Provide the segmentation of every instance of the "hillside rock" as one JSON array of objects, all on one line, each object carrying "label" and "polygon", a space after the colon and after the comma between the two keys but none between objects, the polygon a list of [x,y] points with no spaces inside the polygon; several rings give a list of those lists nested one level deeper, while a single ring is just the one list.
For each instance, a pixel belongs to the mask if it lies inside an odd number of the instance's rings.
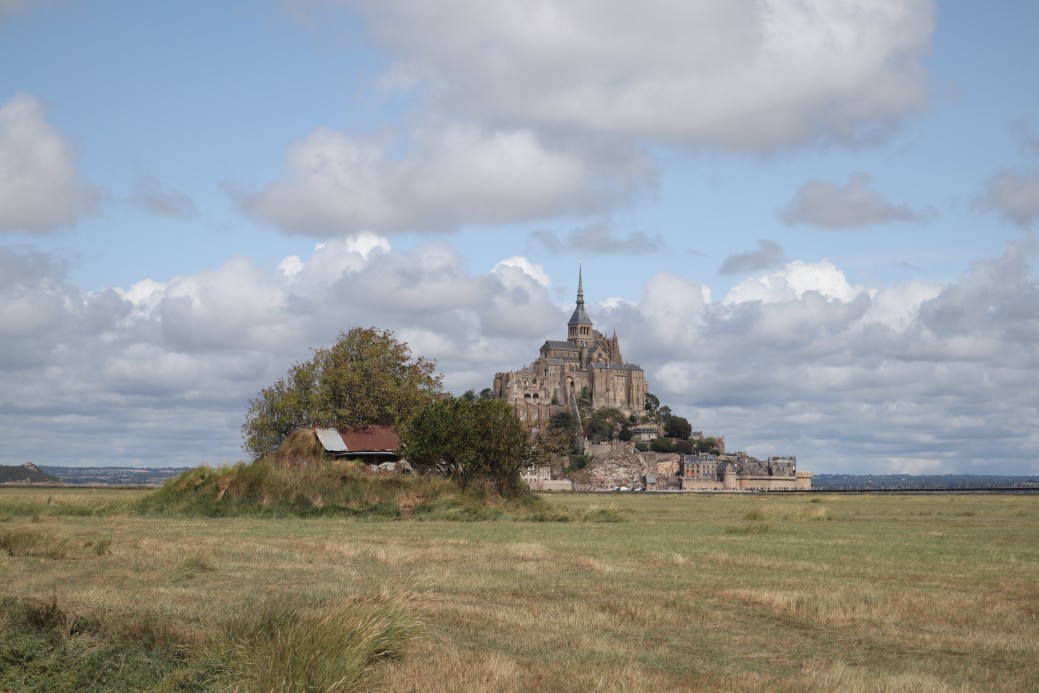
[{"label": "hillside rock", "polygon": [[591,455],[592,459],[586,468],[593,487],[609,489],[624,486],[640,485],[647,474],[652,475],[656,473],[655,464],[651,463],[634,449],[634,444],[630,442],[612,441],[586,447],[586,453]]}]

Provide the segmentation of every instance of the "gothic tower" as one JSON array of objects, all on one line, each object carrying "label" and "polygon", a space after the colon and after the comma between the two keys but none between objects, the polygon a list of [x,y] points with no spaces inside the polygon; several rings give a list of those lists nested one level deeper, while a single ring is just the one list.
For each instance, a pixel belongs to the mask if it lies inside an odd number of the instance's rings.
[{"label": "gothic tower", "polygon": [[580,347],[589,347],[594,340],[593,325],[584,307],[583,282],[582,270],[579,266],[579,283],[577,295],[577,305],[568,323],[568,341]]}]

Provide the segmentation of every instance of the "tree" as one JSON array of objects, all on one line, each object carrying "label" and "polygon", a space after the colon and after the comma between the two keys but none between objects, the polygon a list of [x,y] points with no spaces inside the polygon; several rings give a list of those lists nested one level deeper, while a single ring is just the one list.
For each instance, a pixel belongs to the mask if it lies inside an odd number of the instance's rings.
[{"label": "tree", "polygon": [[690,423],[686,418],[678,416],[671,416],[666,421],[664,427],[665,434],[668,438],[672,438],[682,440],[688,440],[692,433],[692,427]]},{"label": "tree", "polygon": [[621,429],[618,435],[618,440],[625,442],[631,441],[633,437],[632,431],[625,424]]},{"label": "tree", "polygon": [[707,437],[692,441],[693,448],[698,452],[706,452],[715,455],[720,454],[720,445],[718,439],[713,437]]},{"label": "tree", "polygon": [[651,451],[656,452],[669,453],[675,451],[675,442],[668,438],[656,438],[651,441]]},{"label": "tree", "polygon": [[672,409],[667,405],[663,405],[658,410],[658,414],[660,421],[666,425],[667,421],[672,417]]},{"label": "tree", "polygon": [[527,429],[516,417],[511,406],[502,400],[469,400],[462,398],[446,398],[432,402],[419,410],[402,436],[402,449],[409,462],[419,469],[447,476],[464,488],[479,480],[487,480],[493,483],[500,494],[507,497],[516,495],[523,488],[520,473],[535,457],[537,452]]},{"label": "tree", "polygon": [[647,392],[645,398],[645,409],[648,411],[655,411],[659,408],[660,404],[660,400],[656,395]]},{"label": "tree", "polygon": [[560,411],[552,414],[550,418],[550,427],[552,428],[564,430],[571,433],[575,433],[577,428],[577,421],[574,415],[568,411]]},{"label": "tree", "polygon": [[262,391],[250,403],[242,429],[244,441],[243,448],[256,459],[274,451],[292,431],[306,426],[361,427],[372,425],[402,426],[423,406],[436,398],[441,392],[442,376],[435,373],[436,363],[420,357],[413,359],[408,344],[397,341],[389,331],[372,328],[355,328],[341,334],[333,346],[315,350],[311,360],[293,365],[286,376]]}]

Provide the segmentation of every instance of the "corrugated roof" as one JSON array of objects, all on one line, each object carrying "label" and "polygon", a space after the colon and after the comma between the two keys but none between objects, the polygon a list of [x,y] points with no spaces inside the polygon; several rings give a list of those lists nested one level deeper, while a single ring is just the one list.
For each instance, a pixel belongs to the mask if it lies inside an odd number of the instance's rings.
[{"label": "corrugated roof", "polygon": [[365,429],[348,429],[344,428],[337,430],[348,452],[396,452],[400,446],[400,438],[392,426],[372,426]]},{"label": "corrugated roof", "polygon": [[347,448],[338,431],[333,428],[314,428],[315,432],[324,449],[329,452],[346,452]]}]

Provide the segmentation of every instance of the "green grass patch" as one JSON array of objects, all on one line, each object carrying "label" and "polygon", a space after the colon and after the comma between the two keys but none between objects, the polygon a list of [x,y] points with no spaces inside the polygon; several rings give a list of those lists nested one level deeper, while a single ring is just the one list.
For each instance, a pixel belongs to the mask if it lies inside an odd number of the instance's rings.
[{"label": "green grass patch", "polygon": [[725,533],[736,535],[757,535],[768,534],[773,531],[773,525],[766,523],[759,523],[755,522],[754,524],[748,524],[729,527],[725,528]]},{"label": "green grass patch", "polygon": [[185,640],[165,624],[145,615],[129,616],[96,616],[80,614],[59,605],[56,599],[46,600],[6,598],[0,601],[0,689],[39,691],[128,691],[156,690],[177,691],[209,691],[211,663],[193,660],[185,654]]},{"label": "green grass patch", "polygon": [[342,691],[354,689],[374,663],[397,656],[420,629],[418,601],[411,594],[383,591],[324,604],[298,595],[272,597],[239,605],[233,616],[199,633],[178,629],[171,617],[151,614],[79,613],[52,600],[8,598],[0,600],[0,689],[44,691]]}]

